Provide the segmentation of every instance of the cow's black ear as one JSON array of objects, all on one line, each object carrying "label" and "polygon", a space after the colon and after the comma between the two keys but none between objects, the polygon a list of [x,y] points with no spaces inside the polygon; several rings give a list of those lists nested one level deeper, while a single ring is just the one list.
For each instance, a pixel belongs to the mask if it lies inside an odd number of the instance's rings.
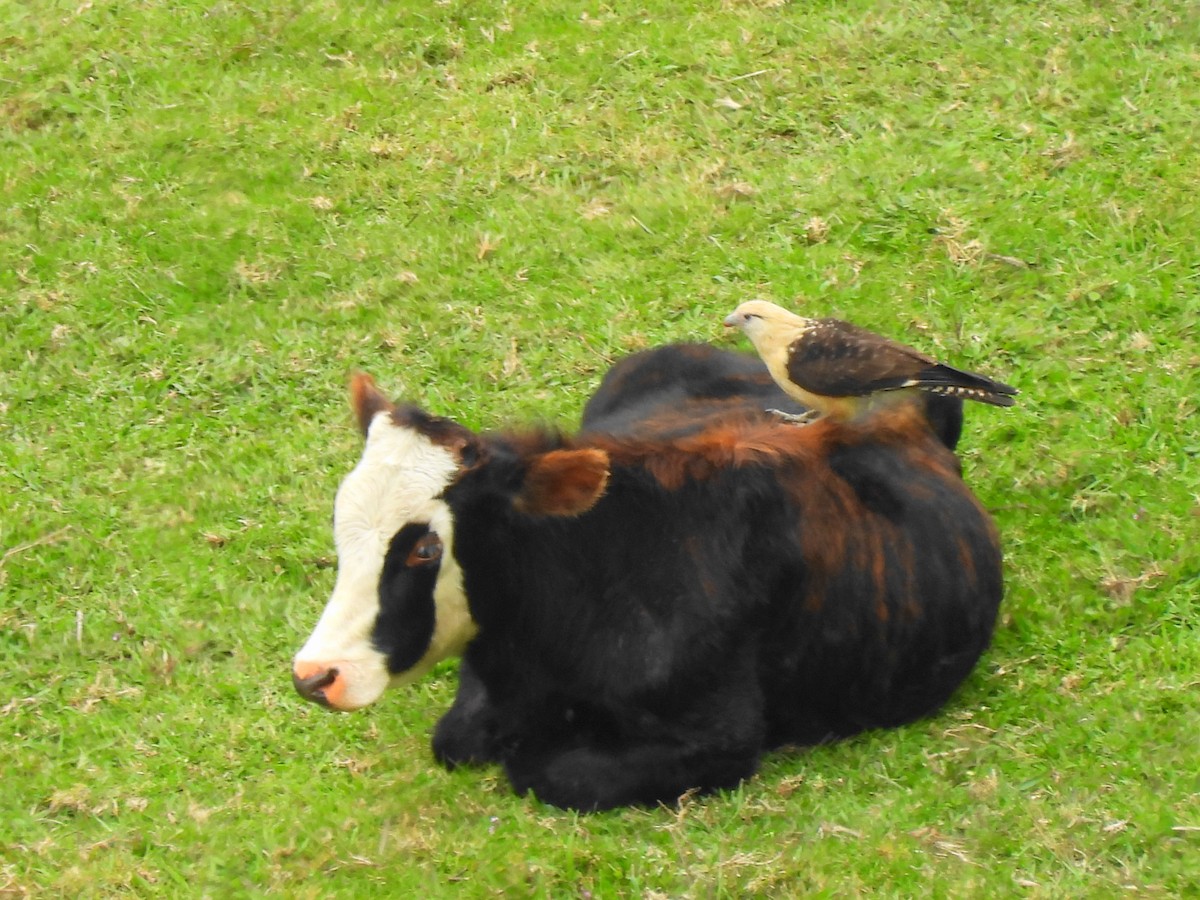
[{"label": "cow's black ear", "polygon": [[351,406],[354,411],[362,434],[366,436],[370,425],[377,413],[381,411],[390,411],[394,409],[394,404],[376,386],[372,376],[362,372],[357,372],[352,375],[350,384]]},{"label": "cow's black ear", "polygon": [[523,513],[542,516],[577,516],[592,508],[605,492],[609,476],[609,457],[603,450],[590,449],[556,450],[537,455],[530,460],[517,494],[513,500],[514,508]]}]

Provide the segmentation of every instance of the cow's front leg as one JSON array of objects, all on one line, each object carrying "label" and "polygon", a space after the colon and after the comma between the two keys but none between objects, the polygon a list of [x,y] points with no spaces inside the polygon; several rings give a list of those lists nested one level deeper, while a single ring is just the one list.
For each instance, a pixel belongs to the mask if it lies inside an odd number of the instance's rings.
[{"label": "cow's front leg", "polygon": [[517,793],[531,792],[543,802],[564,808],[593,811],[628,805],[673,804],[681,795],[694,790],[703,793],[735,787],[756,771],[765,735],[756,691],[726,690],[723,697],[707,696],[708,706],[698,702],[690,711],[665,718],[638,710],[606,711],[616,728],[602,731],[582,715],[582,729],[553,743],[531,741],[520,745],[504,759],[506,772]]},{"label": "cow's front leg", "polygon": [[735,787],[755,772],[758,764],[757,748],[691,748],[687,753],[675,745],[646,745],[617,752],[592,747],[576,748],[556,756],[535,761],[526,767],[520,759],[510,761],[505,768],[517,793],[531,792],[541,801],[558,807],[588,812],[632,805],[672,804],[689,791],[704,793]]},{"label": "cow's front leg", "polygon": [[436,725],[432,740],[432,748],[435,758],[449,770],[461,765],[481,765],[499,761],[500,756],[497,713],[483,684],[465,657],[460,664],[459,687],[451,707]]}]

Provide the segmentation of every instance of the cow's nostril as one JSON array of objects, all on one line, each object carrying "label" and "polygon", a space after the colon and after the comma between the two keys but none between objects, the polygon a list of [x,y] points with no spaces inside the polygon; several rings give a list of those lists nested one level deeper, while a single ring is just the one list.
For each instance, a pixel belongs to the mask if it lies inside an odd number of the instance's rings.
[{"label": "cow's nostril", "polygon": [[337,678],[339,673],[335,667],[327,669],[319,670],[305,677],[301,677],[297,672],[293,671],[293,684],[298,693],[304,698],[322,705],[330,706],[323,689],[332,684]]}]

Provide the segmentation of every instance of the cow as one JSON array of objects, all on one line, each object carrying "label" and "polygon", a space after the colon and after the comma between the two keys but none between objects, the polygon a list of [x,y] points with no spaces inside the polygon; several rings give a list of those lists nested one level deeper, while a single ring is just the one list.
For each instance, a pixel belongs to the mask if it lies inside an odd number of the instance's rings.
[{"label": "cow", "polygon": [[329,605],[293,664],[293,681],[302,696],[338,710],[372,704],[389,685],[414,681],[445,657],[461,655],[459,694],[434,731],[433,754],[444,765],[500,763],[514,789],[556,806],[587,811],[673,801],[690,790],[711,791],[735,786],[754,773],[764,752],[788,745],[811,745],[913,721],[938,710],[972,669],[990,640],[1002,592],[1000,546],[992,520],[964,483],[951,449],[961,426],[961,404],[887,409],[862,422],[789,425],[765,409],[790,410],[757,361],[703,347],[671,347],[617,363],[586,408],[582,428],[574,437],[541,428],[478,435],[454,421],[390,401],[366,375],[352,380],[351,401],[366,440],[362,459],[340,486],[334,507],[339,570]]}]

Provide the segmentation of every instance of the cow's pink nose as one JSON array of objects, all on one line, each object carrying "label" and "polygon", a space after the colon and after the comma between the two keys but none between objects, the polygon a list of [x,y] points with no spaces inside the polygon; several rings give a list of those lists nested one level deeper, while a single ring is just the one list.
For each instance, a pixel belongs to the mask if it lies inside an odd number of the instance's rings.
[{"label": "cow's pink nose", "polygon": [[340,708],[339,701],[345,691],[345,681],[340,678],[338,669],[325,666],[319,663],[299,662],[294,665],[292,677],[294,686],[299,694],[306,699],[331,708]]}]

